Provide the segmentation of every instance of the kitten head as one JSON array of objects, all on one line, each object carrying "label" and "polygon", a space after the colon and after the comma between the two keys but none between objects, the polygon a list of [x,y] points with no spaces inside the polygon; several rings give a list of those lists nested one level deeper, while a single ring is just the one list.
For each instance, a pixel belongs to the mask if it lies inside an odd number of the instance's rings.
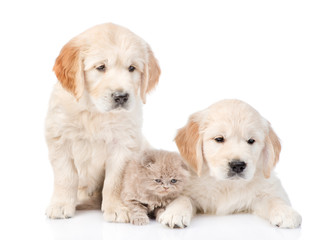
[{"label": "kitten head", "polygon": [[160,197],[177,195],[182,191],[189,174],[187,167],[184,163],[182,157],[177,153],[160,150],[149,150],[144,152],[141,160],[142,170],[141,174],[143,174],[144,182],[142,183],[147,190]]}]

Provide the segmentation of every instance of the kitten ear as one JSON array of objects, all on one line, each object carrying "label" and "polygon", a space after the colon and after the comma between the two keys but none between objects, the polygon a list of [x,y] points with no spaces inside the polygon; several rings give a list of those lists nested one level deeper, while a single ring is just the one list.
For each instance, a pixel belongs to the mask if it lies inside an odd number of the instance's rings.
[{"label": "kitten ear", "polygon": [[[189,169],[187,165],[183,162],[181,164],[181,168],[184,170],[189,171]],[[182,159],[182,161],[183,161],[183,160]]]},{"label": "kitten ear", "polygon": [[185,172],[189,172],[189,168],[187,164],[185,162],[182,156],[178,153],[171,153],[174,155],[171,155],[175,157],[174,158],[173,160],[181,164],[178,166],[182,168],[181,169]]},{"label": "kitten ear", "polygon": [[149,168],[151,165],[155,163],[155,160],[154,155],[151,151],[147,151],[143,153],[142,160],[141,162],[143,166]]}]

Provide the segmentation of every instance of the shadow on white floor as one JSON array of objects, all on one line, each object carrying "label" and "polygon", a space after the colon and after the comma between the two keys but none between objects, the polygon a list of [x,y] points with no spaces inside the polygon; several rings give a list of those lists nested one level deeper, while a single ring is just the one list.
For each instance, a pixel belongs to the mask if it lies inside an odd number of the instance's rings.
[{"label": "shadow on white floor", "polygon": [[165,240],[178,239],[188,240],[221,239],[233,239],[258,240],[262,239],[269,240],[293,240],[300,239],[301,229],[280,229],[273,227],[266,221],[255,216],[246,214],[225,216],[214,216],[200,215],[195,217],[189,227],[184,229],[170,229],[161,225],[157,222],[151,221],[149,225],[143,226],[136,226],[129,224],[108,223],[104,221],[100,211],[78,211],[73,218],[64,220],[45,220],[49,229],[52,233],[52,239],[57,240],[99,240],[122,239],[126,240],[161,239]]}]

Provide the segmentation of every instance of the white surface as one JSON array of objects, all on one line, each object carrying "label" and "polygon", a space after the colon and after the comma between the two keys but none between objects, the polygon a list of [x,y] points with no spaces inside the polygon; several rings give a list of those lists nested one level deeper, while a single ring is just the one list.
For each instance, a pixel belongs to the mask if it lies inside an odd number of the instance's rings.
[{"label": "white surface", "polygon": [[[250,215],[242,215],[218,217],[206,216],[199,216],[194,219],[192,225],[185,229],[170,229],[159,226],[158,222],[152,221],[148,226],[137,226],[125,224],[112,224],[103,222],[102,216],[99,211],[94,212],[80,212],[75,218],[64,221],[47,221],[48,228],[52,231],[53,239],[79,239],[109,239],[113,236],[116,236],[116,239],[130,239],[134,240],[147,239],[161,239],[165,240],[176,239],[190,240],[201,239],[270,239],[274,240],[291,239],[298,239],[301,234],[301,229],[292,230],[278,229],[274,228],[264,221],[257,217]],[[91,224],[87,225],[90,220]]]},{"label": "white surface", "polygon": [[[320,9],[318,1],[138,1],[56,1],[1,1],[0,6],[0,77],[1,142],[0,153],[0,204],[1,222],[0,239],[297,239],[320,239],[318,228],[320,211],[319,180],[320,159],[319,155],[320,115],[319,81],[320,77]],[[173,140],[177,129],[183,126],[190,114],[224,98],[238,98],[248,102],[270,121],[282,141],[283,149],[276,170],[296,210],[300,212],[303,218],[302,228],[297,230],[283,230],[274,228],[260,218],[248,215],[241,215],[221,217],[209,216],[197,216],[189,228],[182,230],[169,230],[154,222],[147,226],[137,227],[126,224],[112,224],[104,222],[99,211],[78,212],[73,219],[54,221],[45,219],[44,212],[51,196],[53,177],[48,159],[43,129],[48,100],[52,86],[57,81],[51,69],[61,48],[69,39],[89,27],[104,22],[113,22],[127,27],[149,42],[162,67],[162,74],[158,88],[148,98],[144,110],[144,134],[155,147],[170,150],[177,150]]]}]

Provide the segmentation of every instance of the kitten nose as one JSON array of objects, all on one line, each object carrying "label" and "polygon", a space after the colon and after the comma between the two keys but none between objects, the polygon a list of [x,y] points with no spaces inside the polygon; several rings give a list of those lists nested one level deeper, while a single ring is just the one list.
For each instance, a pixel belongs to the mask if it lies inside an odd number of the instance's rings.
[{"label": "kitten nose", "polygon": [[167,190],[169,189],[169,187],[163,186],[164,189]]}]

